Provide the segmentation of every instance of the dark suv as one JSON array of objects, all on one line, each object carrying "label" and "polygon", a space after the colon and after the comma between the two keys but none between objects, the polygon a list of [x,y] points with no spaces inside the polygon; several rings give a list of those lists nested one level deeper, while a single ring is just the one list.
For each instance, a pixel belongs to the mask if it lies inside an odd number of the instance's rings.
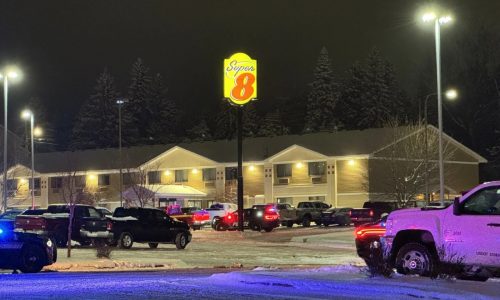
[{"label": "dark suv", "polygon": [[116,208],[111,219],[111,225],[109,229],[113,236],[114,241],[118,244],[119,247],[127,249],[131,248],[134,242],[144,243],[148,243],[150,248],[157,248],[159,243],[168,243],[175,244],[178,249],[184,249],[191,240],[191,234],[189,230],[189,226],[185,223],[174,219],[168,216],[163,210],[148,208],[126,208],[121,207]]}]

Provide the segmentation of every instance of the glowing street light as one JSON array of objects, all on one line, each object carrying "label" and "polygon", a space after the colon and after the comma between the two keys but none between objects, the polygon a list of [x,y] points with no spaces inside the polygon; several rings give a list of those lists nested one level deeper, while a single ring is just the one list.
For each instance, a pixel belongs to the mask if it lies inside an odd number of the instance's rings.
[{"label": "glowing street light", "polygon": [[450,89],[445,92],[446,99],[447,98],[449,100],[453,100],[457,99],[458,95],[458,94],[457,90],[453,89]]},{"label": "glowing street light", "polygon": [[26,120],[30,120],[31,145],[31,191],[32,205],[32,209],[36,208],[35,207],[34,192],[35,188],[34,175],[34,150],[35,152],[34,145],[34,114],[29,110],[27,109],[22,112],[21,117]]},{"label": "glowing street light", "polygon": [[443,133],[442,108],[442,98],[441,75],[441,44],[440,40],[441,30],[441,25],[449,23],[452,21],[451,15],[433,11],[429,11],[422,15],[422,20],[427,23],[434,22],[435,47],[436,51],[436,69],[437,87],[438,105],[438,109],[439,145],[439,170],[440,192],[440,199],[441,205],[444,205],[444,172],[443,149],[443,143],[442,139]]},{"label": "glowing street light", "polygon": [[8,95],[9,79],[15,80],[19,78],[19,71],[14,67],[8,67],[1,71],[0,69],[0,77],[3,81],[4,95],[4,140],[3,159],[4,163],[3,178],[4,183],[3,194],[3,210],[5,211],[7,208],[7,198],[8,198],[6,185],[7,179],[7,171],[8,165],[7,167],[8,161],[7,156],[8,130]]}]

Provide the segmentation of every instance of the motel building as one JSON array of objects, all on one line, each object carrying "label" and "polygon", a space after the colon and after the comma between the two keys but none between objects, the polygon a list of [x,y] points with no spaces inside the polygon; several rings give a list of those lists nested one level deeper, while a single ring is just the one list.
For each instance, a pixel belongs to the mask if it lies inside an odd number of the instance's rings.
[{"label": "motel building", "polygon": [[[422,164],[423,157],[411,157],[402,154],[411,142],[412,137],[420,132],[411,132],[399,138],[395,138],[395,128],[380,128],[355,131],[323,132],[311,134],[243,139],[243,152],[244,203],[246,207],[261,203],[288,203],[295,205],[302,201],[321,201],[336,207],[361,207],[366,200],[393,200],[389,193],[393,188],[390,178],[395,165],[399,165],[402,169]],[[236,141],[221,140],[215,141],[132,147],[122,149],[123,197],[128,204],[161,207],[176,203],[184,207],[191,206],[205,208],[215,202],[236,201],[236,179],[237,151]],[[86,198],[96,205],[113,209],[120,205],[120,155],[118,149],[98,149],[81,151],[44,153],[35,155],[35,184],[31,186],[29,163],[15,164],[9,169],[7,185],[9,198],[8,207],[26,208],[31,206],[30,190],[34,187],[35,205],[42,208],[52,204],[67,202],[69,184],[73,193],[86,194]],[[446,151],[450,151],[445,160],[445,178],[446,198],[451,199],[479,183],[479,164],[487,162],[484,158],[445,134],[444,139]],[[429,175],[429,192],[439,194],[437,155],[428,158],[429,169],[434,166]],[[427,132],[431,147],[435,147],[437,128],[429,126]],[[426,191],[423,187],[415,198],[422,200]],[[416,147],[425,147],[423,142]]]}]

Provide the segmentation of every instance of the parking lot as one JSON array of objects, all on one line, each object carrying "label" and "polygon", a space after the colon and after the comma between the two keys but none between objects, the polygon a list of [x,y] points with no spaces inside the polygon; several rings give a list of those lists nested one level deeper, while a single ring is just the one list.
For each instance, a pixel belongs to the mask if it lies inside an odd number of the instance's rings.
[{"label": "parking lot", "polygon": [[353,228],[322,227],[295,228],[279,228],[270,233],[247,231],[243,233],[236,231],[229,231],[219,232],[208,229],[193,232],[193,240],[185,250],[178,251],[174,245],[161,245],[156,249],[150,249],[147,244],[134,244],[132,248],[128,250],[115,248],[111,255],[111,259],[96,259],[96,249],[80,247],[73,249],[71,258],[66,258],[66,249],[58,249],[58,262],[51,266],[47,266],[45,270],[69,271],[120,269],[134,269],[153,268],[157,269],[188,268],[248,268],[261,267],[314,266],[348,264],[363,265],[362,260],[357,257],[353,238]]}]

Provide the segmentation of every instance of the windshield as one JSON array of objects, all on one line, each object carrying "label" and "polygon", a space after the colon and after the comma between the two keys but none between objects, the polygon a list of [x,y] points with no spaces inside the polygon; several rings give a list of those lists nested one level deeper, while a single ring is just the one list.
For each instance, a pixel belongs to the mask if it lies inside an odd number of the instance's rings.
[{"label": "windshield", "polygon": [[19,215],[22,212],[20,211],[8,211],[3,214],[0,215],[0,219],[10,220],[14,220],[18,214]]}]

